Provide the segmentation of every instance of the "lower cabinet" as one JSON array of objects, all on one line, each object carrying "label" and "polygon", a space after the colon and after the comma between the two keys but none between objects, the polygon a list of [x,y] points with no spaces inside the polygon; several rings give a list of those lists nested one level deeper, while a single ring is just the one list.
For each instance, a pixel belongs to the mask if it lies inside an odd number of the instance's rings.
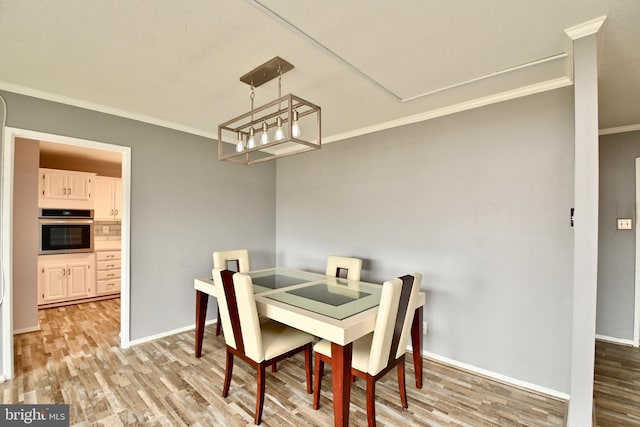
[{"label": "lower cabinet", "polygon": [[93,297],[95,293],[95,256],[92,252],[87,254],[76,254],[44,255],[38,256],[38,305],[42,305]]},{"label": "lower cabinet", "polygon": [[115,251],[106,251],[96,252],[96,259],[97,263],[96,268],[96,296],[116,294],[120,294],[121,262],[121,251],[117,250]]}]

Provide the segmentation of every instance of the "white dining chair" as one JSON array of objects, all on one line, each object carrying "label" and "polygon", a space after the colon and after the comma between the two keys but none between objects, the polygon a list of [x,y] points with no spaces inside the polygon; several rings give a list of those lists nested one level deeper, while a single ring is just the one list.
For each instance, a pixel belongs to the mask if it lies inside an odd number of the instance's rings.
[{"label": "white dining chair", "polygon": [[333,277],[341,277],[344,271],[346,271],[346,278],[350,280],[360,280],[362,267],[362,259],[357,258],[332,255],[328,257],[325,275]]},{"label": "white dining chair", "polygon": [[224,325],[226,349],[226,368],[222,396],[227,398],[230,386],[235,355],[256,369],[257,379],[256,403],[254,423],[260,425],[263,408],[266,384],[266,367],[292,356],[299,352],[304,351],[307,388],[307,394],[312,393],[312,344],[314,336],[271,320],[261,321],[258,316],[253,290],[253,286],[250,276],[226,270],[213,269],[214,284],[218,297],[222,321]]},{"label": "white dining chair", "polygon": [[[401,403],[403,408],[408,408],[405,380],[405,355],[414,314],[414,308],[420,289],[422,276],[419,272],[384,282],[376,321],[373,332],[353,342],[352,353],[352,364],[351,375],[365,379],[366,383],[366,401],[368,425],[375,426],[375,382],[392,369],[397,366],[398,381]],[[321,386],[324,363],[331,363],[331,343],[326,340],[320,340],[314,347],[315,359],[315,376],[313,409],[319,409]]]},{"label": "white dining chair", "polygon": [[[249,254],[247,249],[235,249],[237,250],[214,251],[213,254],[213,268],[222,269],[227,269],[236,272],[240,272],[244,273],[250,271]],[[218,321],[216,325],[215,335],[219,337],[221,329],[221,323],[218,314]],[[216,305],[216,308],[219,314],[219,305]]]}]

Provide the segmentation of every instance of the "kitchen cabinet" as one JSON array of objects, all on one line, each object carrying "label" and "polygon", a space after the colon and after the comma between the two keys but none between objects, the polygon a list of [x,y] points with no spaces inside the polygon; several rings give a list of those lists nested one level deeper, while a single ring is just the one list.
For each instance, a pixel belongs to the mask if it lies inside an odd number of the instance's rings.
[{"label": "kitchen cabinet", "polygon": [[94,178],[95,184],[94,207],[94,218],[97,220],[114,220],[121,219],[122,180],[119,178],[113,178],[98,176]]},{"label": "kitchen cabinet", "polygon": [[92,181],[95,174],[92,173],[40,168],[39,191],[39,196],[38,207],[43,208],[93,209],[92,186]]},{"label": "kitchen cabinet", "polygon": [[38,305],[43,305],[87,298],[95,296],[95,257],[93,253],[82,254],[38,255]]},{"label": "kitchen cabinet", "polygon": [[110,251],[96,252],[96,296],[111,295],[120,293],[121,263],[121,251],[117,250],[118,251]]}]

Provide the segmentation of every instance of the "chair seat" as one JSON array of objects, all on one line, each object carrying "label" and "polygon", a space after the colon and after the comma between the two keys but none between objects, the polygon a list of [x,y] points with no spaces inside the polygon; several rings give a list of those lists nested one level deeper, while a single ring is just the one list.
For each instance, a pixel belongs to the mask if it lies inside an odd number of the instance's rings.
[{"label": "chair seat", "polygon": [[268,360],[297,348],[305,344],[313,342],[314,336],[271,320],[264,321],[260,320],[260,327],[262,330],[262,338],[265,360]]},{"label": "chair seat", "polygon": [[[352,359],[352,368],[362,372],[368,372],[373,335],[373,333],[371,333],[353,342]],[[328,357],[331,357],[331,342],[323,339],[314,345],[314,352],[322,354]]]}]

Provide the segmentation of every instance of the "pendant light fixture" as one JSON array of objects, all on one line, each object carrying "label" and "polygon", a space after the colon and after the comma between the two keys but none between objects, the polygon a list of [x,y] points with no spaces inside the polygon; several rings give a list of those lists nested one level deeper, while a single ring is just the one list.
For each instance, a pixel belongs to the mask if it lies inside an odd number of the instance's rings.
[{"label": "pendant light fixture", "polygon": [[[281,96],[281,87],[282,75],[295,67],[280,57],[275,57],[241,77],[240,80],[251,86],[251,111],[218,125],[218,159],[250,165],[315,149],[321,148],[321,108],[293,94]],[[254,107],[255,89],[278,76],[278,98],[260,107]],[[273,128],[273,138],[269,133]]]}]

